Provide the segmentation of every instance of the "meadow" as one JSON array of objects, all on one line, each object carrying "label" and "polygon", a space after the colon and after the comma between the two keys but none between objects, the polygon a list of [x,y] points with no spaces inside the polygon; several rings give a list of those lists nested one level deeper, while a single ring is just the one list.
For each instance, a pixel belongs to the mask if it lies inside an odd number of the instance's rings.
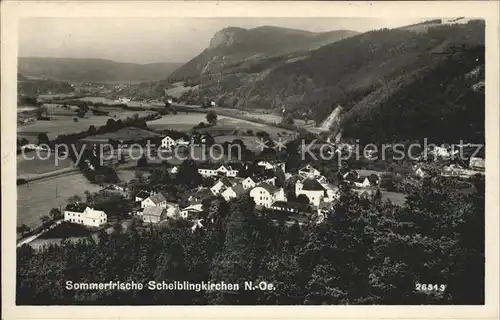
[{"label": "meadow", "polygon": [[59,208],[63,210],[67,204],[68,198],[74,195],[78,195],[84,198],[84,191],[96,192],[99,188],[99,186],[91,184],[84,176],[79,173],[72,173],[74,174],[63,175],[56,177],[34,181],[17,187],[17,225],[25,224],[32,228],[37,227],[40,223],[40,217],[49,213],[52,208]]},{"label": "meadow", "polygon": [[[226,116],[218,115],[217,125],[207,128],[199,129],[200,132],[206,132],[215,136],[220,135],[234,134],[236,129],[236,135],[248,135],[249,131],[251,136],[260,131],[264,131],[273,137],[295,135],[293,131],[275,127],[268,125],[230,117]],[[166,115],[159,119],[147,122],[148,128],[155,130],[163,130],[167,129],[187,132],[192,130],[194,126],[195,126],[201,122],[207,123],[206,117],[206,113],[191,112],[187,114],[179,112],[177,115]]]},{"label": "meadow", "polygon": [[[58,109],[58,115],[53,115],[54,118],[48,121],[36,121],[32,123],[20,126],[17,127],[18,136],[23,137],[35,137],[40,133],[47,133],[50,140],[54,139],[61,134],[69,134],[88,130],[89,126],[93,125],[96,127],[104,125],[111,118],[116,120],[134,116],[134,114],[138,114],[141,117],[154,113],[153,111],[130,111],[116,108],[118,109],[111,111],[109,116],[98,116],[94,115],[89,111],[84,118],[77,118],[75,113],[67,110]],[[75,117],[79,120],[77,122],[73,121]],[[63,114],[66,110],[67,114],[63,115]]]},{"label": "meadow", "polygon": [[178,114],[174,115],[173,114],[165,115],[161,118],[147,122],[148,128],[155,130],[163,130],[167,129],[181,131],[190,131],[193,127],[201,122],[207,122],[205,113],[191,113],[187,114],[179,112]]},{"label": "meadow", "polygon": [[44,151],[34,151],[30,152],[26,152],[24,157],[23,154],[17,155],[17,176],[22,177],[28,179],[34,176],[47,173],[52,172],[63,169],[71,168],[73,166],[71,159],[58,159],[57,166],[55,156],[53,152],[48,154]]},{"label": "meadow", "polygon": [[101,134],[90,136],[80,140],[83,142],[107,142],[111,139],[118,140],[129,141],[145,139],[150,138],[159,137],[160,135],[156,133],[146,130],[134,127],[126,127],[117,131]]}]

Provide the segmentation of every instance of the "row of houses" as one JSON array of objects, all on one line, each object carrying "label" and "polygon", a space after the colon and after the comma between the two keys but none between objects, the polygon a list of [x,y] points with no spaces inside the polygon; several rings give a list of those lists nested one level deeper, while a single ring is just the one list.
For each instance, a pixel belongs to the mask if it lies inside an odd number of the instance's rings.
[{"label": "row of houses", "polygon": [[[169,200],[163,193],[141,191],[134,196],[137,207],[135,214],[147,223],[159,223],[167,219],[189,218],[198,216],[203,210],[201,200],[215,196],[222,196],[227,202],[247,194],[253,199],[258,208],[291,213],[297,213],[304,210],[304,206],[315,209],[319,212],[327,212],[338,197],[338,188],[327,181],[320,171],[310,165],[304,167],[298,170],[296,174],[286,174],[286,179],[295,179],[294,189],[296,198],[302,195],[309,199],[307,204],[287,199],[284,188],[277,186],[277,178],[275,174],[278,169],[282,170],[285,168],[283,163],[262,161],[256,165],[262,170],[255,170],[251,176],[243,177],[234,176],[233,170],[238,172],[241,167],[225,164],[213,169],[203,167],[199,170],[216,170],[221,177],[209,188],[199,188],[188,194],[185,200],[191,204],[184,208],[180,208],[179,204]],[[93,209],[83,204],[77,204],[66,207],[64,218],[67,221],[93,227],[99,227],[107,222],[107,215],[102,211]],[[357,187],[368,187],[378,183],[380,177],[368,172],[350,171],[343,176],[346,181],[352,181]],[[201,224],[200,219],[196,225]]]},{"label": "row of houses", "polygon": [[[485,168],[485,159],[476,157],[471,157],[469,160],[468,166],[463,163],[453,163],[442,167],[440,173],[442,176],[455,177],[468,178],[476,174],[484,174]],[[421,178],[427,177],[429,174],[431,168],[432,167],[425,163],[419,163],[413,166],[413,174]]]},{"label": "row of houses", "polygon": [[[203,164],[200,164],[198,171],[203,177],[216,177],[221,176],[234,177],[238,176],[242,169],[248,169],[249,164],[237,163],[222,164],[216,163],[207,163]],[[256,165],[262,169],[262,171],[269,170],[275,171],[279,169],[286,173],[285,162],[259,161]]]}]

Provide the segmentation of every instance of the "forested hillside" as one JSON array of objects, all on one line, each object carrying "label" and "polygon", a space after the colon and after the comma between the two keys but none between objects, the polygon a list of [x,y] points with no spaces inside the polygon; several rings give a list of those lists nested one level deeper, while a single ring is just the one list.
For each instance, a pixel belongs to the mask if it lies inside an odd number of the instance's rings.
[{"label": "forested hillside", "polygon": [[26,96],[35,97],[41,94],[46,94],[50,93],[59,94],[64,94],[74,92],[73,86],[69,83],[65,81],[61,81],[46,79],[41,79],[29,78],[21,74],[18,74],[17,84],[18,96]]},{"label": "forested hillside", "polygon": [[252,64],[258,61],[288,53],[302,51],[309,51],[330,43],[355,35],[357,32],[346,30],[339,30],[328,32],[316,33],[307,31],[266,26],[249,29],[234,27],[229,27],[221,30],[214,35],[207,49],[171,74],[167,80],[171,82],[190,79],[197,79],[202,75],[224,73],[230,72],[228,69],[241,64]]},{"label": "forested hillside", "polygon": [[[201,103],[206,99],[217,101],[220,106],[251,109],[262,108],[280,110],[285,106],[299,117],[306,111],[311,110],[317,123],[323,121],[337,105],[343,106],[345,121],[342,126],[346,137],[363,139],[372,136],[381,140],[404,140],[425,136],[440,139],[457,136],[452,132],[437,132],[444,128],[469,126],[462,132],[465,140],[477,140],[484,133],[484,124],[479,120],[484,112],[483,94],[474,88],[484,82],[484,21],[474,20],[464,24],[439,24],[439,19],[423,29],[408,28],[376,30],[347,38],[309,52],[296,52],[271,58],[254,59],[251,63],[227,65],[218,72],[198,77],[199,87],[185,94],[182,98],[191,103]],[[407,126],[409,119],[415,114],[427,117],[425,122],[416,119],[413,125]],[[385,127],[387,123],[397,123],[385,133],[377,132],[377,127]],[[469,119],[472,123],[466,124],[464,119]]]}]

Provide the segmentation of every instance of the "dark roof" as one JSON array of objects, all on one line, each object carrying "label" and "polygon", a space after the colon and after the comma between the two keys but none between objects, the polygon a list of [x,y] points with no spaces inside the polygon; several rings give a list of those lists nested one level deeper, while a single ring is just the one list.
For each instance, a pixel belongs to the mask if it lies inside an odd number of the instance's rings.
[{"label": "dark roof", "polygon": [[272,194],[276,193],[279,189],[279,188],[275,186],[268,183],[261,183],[256,186],[257,187],[261,187],[265,189],[270,193]]},{"label": "dark roof", "polygon": [[83,212],[86,208],[88,206],[84,203],[78,202],[79,203],[69,204],[67,205],[65,209],[67,211],[79,212]]},{"label": "dark roof", "polygon": [[303,182],[303,186],[302,188],[303,190],[318,191],[323,191],[325,190],[323,186],[315,179],[307,179]]},{"label": "dark roof", "polygon": [[220,168],[221,164],[222,165],[224,164],[216,163],[202,163],[198,165],[199,170],[200,169],[204,169],[207,170],[207,169],[211,170],[215,170],[219,168]]},{"label": "dark roof", "polygon": [[372,174],[371,174],[368,176],[367,177],[369,180],[371,184],[377,184],[380,178],[379,177],[379,176]]},{"label": "dark roof", "polygon": [[159,203],[167,200],[163,194],[162,193],[158,193],[150,196],[149,197],[153,203],[157,204]]},{"label": "dark roof", "polygon": [[136,195],[136,197],[139,197],[145,199],[150,196],[150,193],[146,191],[143,190],[139,191]]},{"label": "dark roof", "polygon": [[243,163],[239,163],[235,162],[236,163],[230,163],[224,166],[231,168],[229,169],[233,170],[239,170],[243,167]]},{"label": "dark roof", "polygon": [[241,195],[245,194],[246,190],[244,189],[242,185],[238,184],[235,184],[235,185],[231,187],[236,194],[237,196],[241,196]]},{"label": "dark roof", "polygon": [[231,177],[224,176],[218,181],[220,181],[225,185],[229,187],[234,185],[243,180],[245,180],[241,178]]},{"label": "dark roof", "polygon": [[274,177],[275,177],[275,172],[271,169],[266,169],[268,170],[260,171],[256,171],[252,177],[251,176],[252,180],[256,181],[260,181],[270,179]]}]

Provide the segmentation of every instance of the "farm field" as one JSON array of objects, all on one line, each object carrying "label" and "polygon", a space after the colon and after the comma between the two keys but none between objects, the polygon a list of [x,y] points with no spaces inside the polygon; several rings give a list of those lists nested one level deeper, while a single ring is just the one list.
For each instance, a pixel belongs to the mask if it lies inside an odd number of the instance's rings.
[{"label": "farm field", "polygon": [[[78,100],[80,100],[94,103],[98,103],[112,105],[117,104],[122,102],[102,97],[84,97]],[[163,104],[147,103],[145,103],[141,101],[129,101],[131,102],[123,103],[130,107],[154,108],[159,106],[163,106]],[[105,105],[104,108],[106,108]]]},{"label": "farm field", "polygon": [[151,138],[160,136],[159,134],[146,130],[134,127],[126,127],[114,132],[107,133],[94,135],[80,140],[83,142],[108,142],[109,139],[120,140],[137,140]]},{"label": "farm field", "polygon": [[90,125],[99,126],[105,125],[109,118],[120,119],[124,119],[128,117],[132,117],[136,113],[140,116],[145,116],[154,112],[151,111],[126,111],[122,110],[118,112],[113,112],[108,116],[98,116],[94,115],[89,112],[85,118],[78,118],[78,122],[74,121],[75,116],[71,115],[63,116],[58,116],[49,121],[39,121],[21,126],[18,126],[17,131],[19,136],[36,136],[41,132],[47,133],[49,139],[54,139],[61,134],[67,134],[84,131],[88,129]]},{"label": "farm field", "polygon": [[[218,131],[225,131],[226,134],[236,130],[246,132],[251,129],[253,135],[254,134],[259,131],[264,131],[268,133],[272,136],[284,135],[284,136],[296,134],[292,131],[267,125],[225,116],[218,115],[217,126],[201,129],[199,131],[205,131],[209,133],[213,132],[216,136]],[[147,122],[149,128],[155,130],[164,130],[166,129],[182,131],[191,131],[193,127],[201,122],[206,123],[206,113],[194,113],[184,114],[180,113],[176,115],[167,115],[162,117],[162,118]]]},{"label": "farm field", "polygon": [[159,119],[148,121],[147,124],[150,129],[157,130],[163,130],[167,129],[181,131],[190,131],[193,127],[201,122],[206,122],[206,115],[203,113],[194,113],[184,114],[180,112],[176,115],[166,115]]},{"label": "farm field", "polygon": [[59,208],[63,209],[67,204],[67,199],[75,194],[84,197],[84,191],[95,192],[99,190],[99,186],[91,184],[84,176],[79,173],[44,179],[28,183],[28,184],[17,186],[17,225],[25,224],[32,228],[40,225],[40,217],[49,213],[52,208]]},{"label": "farm field", "polygon": [[42,174],[51,172],[72,167],[72,162],[69,158],[65,159],[58,159],[56,164],[55,154],[53,152],[48,154],[46,151],[37,151],[26,152],[25,157],[21,154],[17,156],[17,176],[28,177],[34,175]]}]

